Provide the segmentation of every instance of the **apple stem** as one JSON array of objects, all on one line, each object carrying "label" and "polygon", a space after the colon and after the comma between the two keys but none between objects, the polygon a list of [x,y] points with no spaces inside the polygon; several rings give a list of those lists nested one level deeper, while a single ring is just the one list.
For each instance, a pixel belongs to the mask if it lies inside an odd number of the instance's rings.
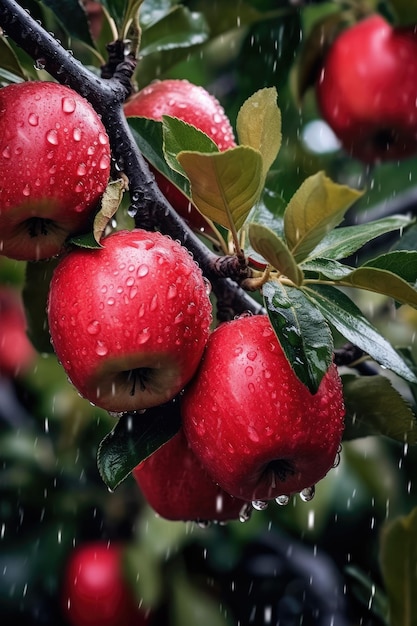
[{"label": "apple stem", "polygon": [[48,235],[48,227],[53,223],[51,219],[37,217],[33,217],[26,220],[28,231],[31,238],[34,238],[40,235]]},{"label": "apple stem", "polygon": [[138,384],[141,392],[146,391],[146,383],[149,378],[150,368],[136,368],[128,371],[127,376],[127,380],[132,383],[130,394],[132,396],[134,396],[136,392],[136,385]]}]

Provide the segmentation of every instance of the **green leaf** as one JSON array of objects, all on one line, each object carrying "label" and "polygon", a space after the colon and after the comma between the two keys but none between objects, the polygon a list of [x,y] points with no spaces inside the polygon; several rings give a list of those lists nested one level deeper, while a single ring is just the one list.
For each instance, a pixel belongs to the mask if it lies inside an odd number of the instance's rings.
[{"label": "green leaf", "polygon": [[331,333],[329,327],[322,314],[318,308],[312,304],[302,291],[296,288],[284,286],[277,281],[269,281],[262,288],[264,303],[272,326],[287,358],[299,380],[309,389],[312,394],[316,393],[323,377],[332,362],[333,344]]},{"label": "green leaf", "polygon": [[413,307],[417,308],[417,290],[401,278],[391,272],[372,267],[362,266],[340,280],[340,283],[344,286],[359,288],[385,295],[392,298],[402,304],[408,304]]},{"label": "green leaf", "polygon": [[178,401],[174,401],[168,404],[146,410],[144,413],[127,413],[122,415],[111,432],[102,440],[99,446],[97,456],[98,469],[103,480],[110,490],[114,490],[131,472],[135,467],[172,437],[179,430],[181,421]]},{"label": "green leaf", "polygon": [[403,26],[414,26],[417,22],[417,7],[416,3],[412,0],[389,0],[389,4],[391,7],[397,19],[397,24]]},{"label": "green leaf", "polygon": [[252,208],[259,198],[263,187],[262,162],[262,157],[259,152],[247,146],[239,146],[223,152],[208,154],[184,151],[178,154],[177,158],[190,180],[192,198],[193,202],[203,215],[226,228],[231,228],[233,224],[237,230],[241,228]]},{"label": "green leaf", "polygon": [[317,285],[312,288],[303,287],[303,291],[313,304],[319,308],[323,315],[336,329],[345,338],[368,354],[377,362],[387,369],[391,370],[409,382],[416,383],[417,378],[399,354],[390,344],[363,315],[359,308],[352,301],[348,296],[338,289],[327,285]]},{"label": "green leaf", "polygon": [[50,283],[53,273],[59,261],[55,258],[47,261],[27,262],[26,267],[25,283],[22,294],[26,315],[28,328],[27,331],[29,337],[36,350],[41,353],[52,353],[54,352],[51,344],[46,310]]},{"label": "green leaf", "polygon": [[252,248],[264,258],[269,264],[291,280],[297,285],[301,285],[303,278],[303,274],[296,262],[293,256],[282,239],[281,239],[270,229],[266,225],[251,223],[248,227],[248,234]]},{"label": "green leaf", "polygon": [[69,239],[68,243],[77,247],[88,249],[98,249],[102,247],[99,241],[98,242],[95,235],[92,231],[81,235],[74,236]]},{"label": "green leaf", "polygon": [[0,76],[7,79],[8,82],[14,83],[26,80],[26,75],[16,55],[11,47],[5,37],[0,37],[0,48],[1,68],[1,72]]},{"label": "green leaf", "polygon": [[380,565],[386,591],[388,596],[389,608],[390,626],[417,626],[417,595],[415,591],[417,587],[417,508],[414,508],[409,515],[396,518],[383,526],[380,538]]},{"label": "green leaf", "polygon": [[398,276],[408,283],[416,284],[417,280],[417,251],[403,250],[396,250],[379,256],[366,262],[364,267],[373,267],[390,272]]},{"label": "green leaf", "polygon": [[306,179],[295,193],[288,204],[284,216],[284,225],[287,244],[298,262],[303,261],[326,235],[331,230],[341,222],[347,209],[357,200],[361,197],[362,193],[349,187],[335,183],[322,172],[318,172]]},{"label": "green leaf", "polygon": [[392,216],[392,217],[376,220],[363,225],[342,227],[337,228],[329,232],[309,254],[307,258],[309,260],[318,257],[324,257],[329,259],[338,260],[345,258],[353,254],[367,243],[380,236],[395,230],[401,230],[409,225],[413,222],[409,218],[402,216]]},{"label": "green leaf", "polygon": [[301,264],[302,269],[305,271],[313,272],[333,280],[339,280],[352,273],[353,268],[340,263],[334,260],[325,258],[315,258]]},{"label": "green leaf", "polygon": [[174,184],[189,198],[191,198],[190,185],[188,179],[171,169],[165,159],[163,148],[164,139],[163,136],[163,123],[142,117],[129,117],[128,122],[135,141],[139,149],[145,158],[160,172]]},{"label": "green leaf", "polygon": [[192,125],[174,117],[164,115],[162,120],[163,140],[163,151],[165,159],[168,164],[173,170],[186,177],[186,174],[177,159],[177,155],[184,150],[188,150],[203,153],[218,153],[219,150],[215,142],[206,134]]},{"label": "green leaf", "polygon": [[263,161],[263,175],[265,179],[268,172],[278,154],[281,144],[282,137],[281,132],[281,113],[277,103],[277,93],[276,88],[265,88],[258,91],[246,100],[240,109],[237,118],[236,127],[240,145],[250,146],[261,153]]},{"label": "green leaf", "polygon": [[86,14],[78,0],[43,0],[43,3],[51,9],[67,33],[93,47],[94,46],[89,29]]},{"label": "green leaf", "polygon": [[170,12],[166,14],[142,32],[140,54],[143,57],[159,51],[190,47],[191,46],[202,44],[208,40],[209,36],[209,29],[203,14],[189,11],[189,9],[183,6],[175,6]]},{"label": "green leaf", "polygon": [[363,572],[357,566],[349,566],[344,569],[344,572],[351,581],[349,581],[349,587],[362,604],[386,626],[389,626],[388,615],[388,605],[386,596],[383,590],[379,587]]},{"label": "green leaf", "polygon": [[351,376],[343,377],[344,385],[344,397],[346,409],[344,440],[346,440],[374,435],[382,435],[403,443],[417,444],[417,421],[409,405],[386,377],[379,375],[363,377]]}]

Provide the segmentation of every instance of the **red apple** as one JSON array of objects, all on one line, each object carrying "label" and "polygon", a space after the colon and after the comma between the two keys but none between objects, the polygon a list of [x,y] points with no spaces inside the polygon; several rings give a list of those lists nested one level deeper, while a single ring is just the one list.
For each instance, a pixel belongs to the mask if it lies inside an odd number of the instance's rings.
[{"label": "red apple", "polygon": [[63,579],[62,597],[63,611],[70,626],[144,626],[148,623],[148,619],[144,611],[139,609],[133,594],[124,576],[122,565],[123,545],[119,543],[109,544],[103,541],[94,541],[80,546],[72,552],[65,567]]},{"label": "red apple", "polygon": [[331,365],[316,394],[312,395],[295,375],[283,352],[267,316],[240,317],[221,325],[211,334],[198,372],[184,393],[182,404],[183,428],[192,449],[213,480],[229,493],[245,500],[268,500],[302,491],[311,487],[325,475],[335,462],[342,435],[344,411],[341,382],[335,365]]},{"label": "red apple", "polygon": [[28,369],[34,361],[36,353],[26,333],[26,319],[20,293],[12,287],[0,286],[0,375],[10,377],[14,377]]},{"label": "red apple", "polygon": [[109,142],[104,126],[93,108],[85,99],[69,88],[55,83],[37,81],[6,86],[0,89],[0,253],[18,260],[37,260],[54,256],[60,252],[67,236],[86,229],[108,181],[110,169],[110,153]]},{"label": "red apple", "polygon": [[79,249],[72,251],[60,261],[53,275],[50,286],[48,310],[49,327],[53,346],[58,357],[72,382],[82,395],[93,403],[109,411],[121,412],[139,410],[162,404],[176,395],[192,377],[199,363],[208,337],[211,320],[211,305],[205,279],[186,248],[160,233],[136,229],[116,232],[102,239],[102,248],[93,250]]},{"label": "red apple", "polygon": [[338,137],[346,150],[353,156],[367,163],[404,158],[417,153],[417,33],[414,28],[394,27],[379,15],[372,15],[344,31],[335,41],[327,53],[316,88],[319,107],[322,115]]},{"label": "red apple", "polygon": [[[217,99],[202,87],[193,84],[186,80],[174,79],[168,79],[160,81],[156,81],[135,94],[126,102],[124,109],[126,117],[139,116],[154,120],[161,121],[163,115],[168,115],[179,119],[194,126],[209,136],[216,144],[221,152],[235,146],[233,130],[223,108]],[[175,185],[154,169],[156,180],[161,190],[178,213],[197,231],[209,229],[208,223],[202,215],[189,201]]]},{"label": "red apple", "polygon": [[182,430],[134,469],[133,475],[148,503],[162,517],[171,520],[196,521],[200,522],[213,521],[223,521],[239,518],[240,511],[247,505],[244,501],[234,498],[225,492],[211,480],[190,448]]}]

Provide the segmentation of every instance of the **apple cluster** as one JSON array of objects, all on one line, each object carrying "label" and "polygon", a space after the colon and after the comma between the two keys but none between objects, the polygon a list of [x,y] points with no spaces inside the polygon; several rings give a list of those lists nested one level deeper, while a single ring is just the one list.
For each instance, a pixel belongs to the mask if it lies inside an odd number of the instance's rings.
[{"label": "apple cluster", "polygon": [[[114,231],[101,239],[100,246],[92,249],[64,245],[68,237],[89,227],[109,178],[111,158],[107,134],[97,114],[85,100],[64,86],[40,82],[10,86],[0,90],[0,228],[2,253],[17,259],[35,260],[61,255],[49,285],[47,315],[52,346],[70,381],[84,398],[113,414],[129,412],[139,421],[144,410],[179,399],[182,418],[181,431],[135,468],[133,474],[146,500],[162,517],[203,522],[248,518],[252,509],[264,509],[270,499],[284,505],[293,493],[300,493],[306,501],[313,497],[315,483],[323,478],[338,458],[344,415],[342,388],[336,366],[332,364],[314,395],[298,380],[281,347],[267,316],[241,316],[214,329],[209,283],[187,249],[170,237],[138,228]],[[125,106],[126,115],[140,115],[160,121],[163,114],[175,115],[210,135],[222,151],[234,146],[233,130],[218,101],[203,89],[185,81],[159,81],[138,93]],[[178,200],[178,190],[165,180],[164,190],[176,209],[184,210],[184,199]],[[199,228],[199,213],[186,202],[186,217]]]}]

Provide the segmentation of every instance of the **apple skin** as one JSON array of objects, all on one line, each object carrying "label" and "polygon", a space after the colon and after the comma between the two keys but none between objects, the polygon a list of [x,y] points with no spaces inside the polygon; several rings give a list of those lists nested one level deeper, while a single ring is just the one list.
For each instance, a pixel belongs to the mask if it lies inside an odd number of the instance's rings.
[{"label": "apple skin", "polygon": [[312,486],[323,477],[334,464],[343,431],[344,408],[341,382],[335,364],[329,368],[316,394],[312,395],[296,377],[285,356],[267,317],[261,316],[241,317],[221,325],[211,334],[199,370],[183,395],[181,407],[184,431],[192,449],[213,480],[231,495],[247,500],[269,500],[282,495],[290,495]]},{"label": "apple skin", "polygon": [[182,390],[197,368],[209,335],[212,310],[205,279],[186,248],[160,233],[135,229],[118,231],[102,239],[102,248],[93,250],[79,249],[72,251],[60,260],[51,280],[48,301],[48,317],[51,339],[56,354],[78,392],[93,403],[109,411],[120,412],[141,410],[167,402]]},{"label": "apple skin", "polygon": [[320,112],[340,140],[346,151],[356,158],[366,163],[402,159],[417,153],[417,34],[414,28],[393,28],[381,15],[372,15],[345,30],[334,42],[325,56],[320,76],[316,84],[316,92]]},{"label": "apple skin", "polygon": [[[155,81],[132,96],[124,105],[124,110],[126,117],[139,116],[161,122],[163,115],[168,115],[179,119],[194,126],[209,136],[216,144],[221,152],[236,146],[232,127],[219,101],[211,94],[201,86],[195,85],[184,79],[167,79],[159,81]],[[187,222],[196,231],[210,231],[210,227],[206,220],[182,192],[159,172],[152,168],[157,183],[163,193],[173,207]]]},{"label": "apple skin", "polygon": [[57,255],[62,249],[65,239],[70,235],[87,229],[91,215],[106,187],[110,171],[110,151],[108,135],[100,119],[90,104],[70,88],[51,82],[35,81],[5,86],[0,91],[0,254],[19,260],[39,260]]},{"label": "apple skin", "polygon": [[0,288],[0,376],[10,377],[12,378],[28,370],[33,363],[36,357],[36,353],[26,333],[26,319],[21,297],[20,292],[14,288],[2,285]]},{"label": "apple skin", "polygon": [[226,521],[239,518],[239,513],[245,505],[245,501],[232,497],[213,482],[194,455],[185,437],[184,433],[181,428],[178,433],[134,469],[133,475],[145,499],[158,514],[166,519],[176,521],[195,521],[199,522]]},{"label": "apple skin", "polygon": [[133,594],[124,578],[122,566],[123,544],[119,543],[110,543],[98,540],[78,546],[70,555],[64,571],[62,586],[62,600],[63,610],[70,626],[144,626],[150,622],[144,612],[139,609],[135,601]]}]

